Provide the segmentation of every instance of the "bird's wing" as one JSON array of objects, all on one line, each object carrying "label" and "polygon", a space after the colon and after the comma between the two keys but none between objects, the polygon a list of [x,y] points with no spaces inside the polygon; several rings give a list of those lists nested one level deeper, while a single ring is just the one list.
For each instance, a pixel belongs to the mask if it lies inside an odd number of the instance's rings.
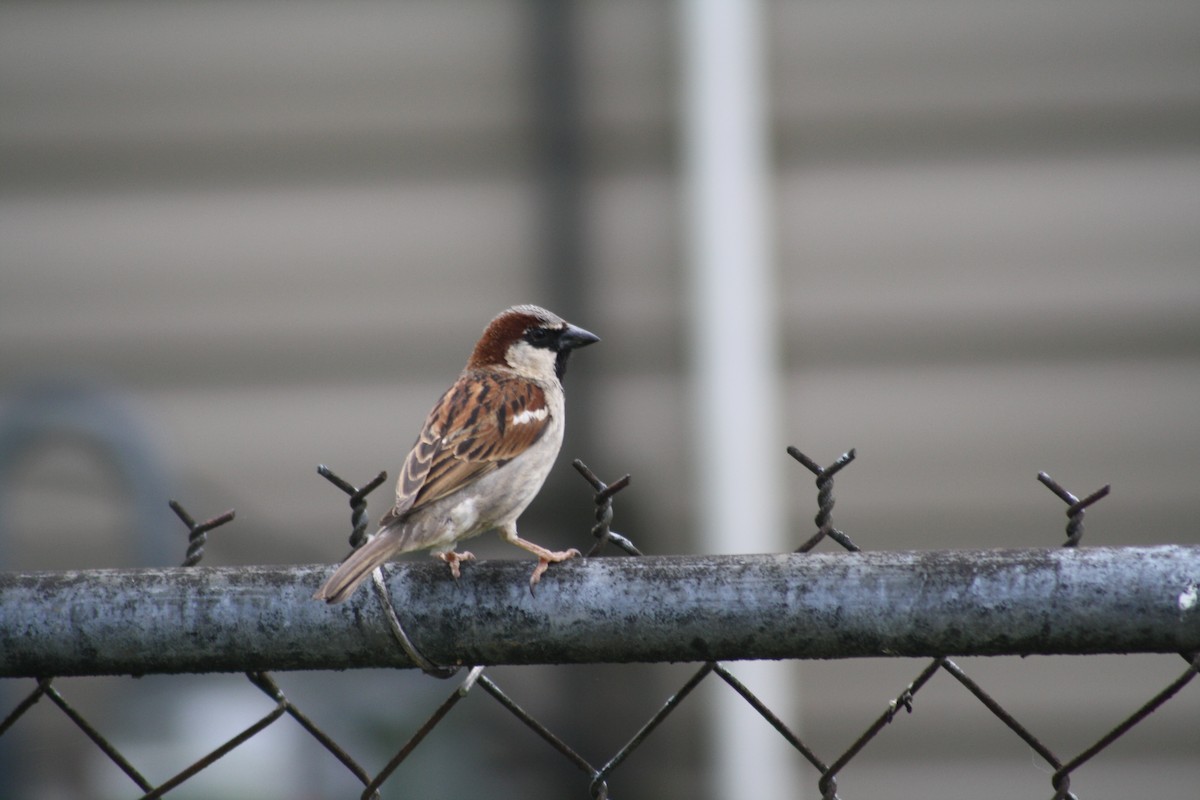
[{"label": "bird's wing", "polygon": [[549,409],[543,390],[535,383],[513,376],[483,370],[464,373],[432,409],[417,440],[405,461],[397,486],[396,504],[381,522],[381,527],[399,521],[424,506],[460,490],[479,477],[499,467],[524,452],[543,435],[550,421]]}]

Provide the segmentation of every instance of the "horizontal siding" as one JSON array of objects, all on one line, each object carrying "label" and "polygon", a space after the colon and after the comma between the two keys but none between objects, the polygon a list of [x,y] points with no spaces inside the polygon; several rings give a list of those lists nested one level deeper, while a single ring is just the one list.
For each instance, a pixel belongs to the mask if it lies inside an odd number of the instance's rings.
[{"label": "horizontal siding", "polygon": [[[429,405],[456,372],[485,320],[514,301],[550,302],[541,272],[529,5],[511,2],[149,4],[63,1],[0,4],[0,410],[32,381],[69,378],[122,391],[185,505],[198,517],[236,505],[239,523],[209,540],[210,563],[334,561],[345,548],[345,501],[314,474],[321,461],[355,481],[396,467]],[[767,5],[779,304],[785,340],[779,466],[796,488],[788,511],[800,538],[816,511],[810,476],[782,452],[794,443],[823,463],[856,445],[860,459],[838,479],[837,525],[868,549],[1054,545],[1062,539],[1062,505],[1033,479],[1044,468],[1078,493],[1112,482],[1114,493],[1089,515],[1085,544],[1198,542],[1194,478],[1200,471],[1200,184],[1200,4],[1186,0],[1011,2],[841,0]],[[687,374],[688,286],[681,239],[677,4],[627,1],[575,4],[584,145],[585,324],[605,340],[576,359],[568,384],[574,429],[552,483],[522,526],[533,539],[568,547],[590,524],[588,493],[565,463],[580,455],[603,475],[635,474],[619,503],[617,527],[649,552],[693,552],[694,495]],[[958,689],[936,679],[901,722],[922,735],[882,736],[838,783],[846,797],[1003,797],[1044,792],[1049,778],[1021,744]],[[127,493],[92,454],[65,441],[31,456],[10,501],[8,560],[44,568],[139,563],[121,531],[130,524]],[[1176,676],[1183,663],[1144,658],[972,660],[968,669],[1037,732],[1078,750]],[[844,747],[920,669],[907,661],[802,665],[796,717],[826,757]],[[1163,795],[1184,794],[1200,780],[1190,732],[1200,704],[1194,691],[1178,698],[1072,781],[1082,797],[1129,796],[1122,782],[1151,775]],[[662,739],[663,757],[618,774],[618,795],[703,796],[702,768]],[[606,707],[604,725],[566,737],[604,753],[635,725]],[[575,680],[548,669],[504,676],[531,694]],[[673,689],[647,672],[647,696],[629,700],[634,720]],[[508,796],[541,796],[534,759]],[[509,557],[502,543],[486,541],[481,555]],[[928,774],[925,745],[938,760],[937,781]],[[664,777],[650,762],[682,765]]]}]

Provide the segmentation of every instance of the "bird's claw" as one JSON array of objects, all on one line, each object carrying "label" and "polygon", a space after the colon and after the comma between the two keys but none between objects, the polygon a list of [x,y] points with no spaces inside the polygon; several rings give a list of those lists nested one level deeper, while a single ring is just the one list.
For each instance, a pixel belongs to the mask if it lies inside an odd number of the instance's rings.
[{"label": "bird's claw", "polygon": [[531,576],[529,584],[531,595],[534,594],[535,588],[542,576],[547,570],[550,563],[558,563],[573,558],[582,556],[580,551],[574,548],[563,551],[550,551],[547,555],[539,557],[538,565]]},{"label": "bird's claw", "polygon": [[475,560],[475,556],[470,551],[457,552],[451,551],[446,553],[438,553],[434,555],[443,560],[449,565],[452,576],[456,581],[461,577],[460,562]]}]

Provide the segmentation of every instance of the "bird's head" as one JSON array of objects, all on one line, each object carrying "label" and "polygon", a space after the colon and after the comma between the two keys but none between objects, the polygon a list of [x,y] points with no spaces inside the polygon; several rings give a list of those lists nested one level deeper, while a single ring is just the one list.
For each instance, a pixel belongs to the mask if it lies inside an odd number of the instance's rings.
[{"label": "bird's head", "polygon": [[599,337],[579,327],[572,325],[553,313],[534,305],[518,305],[503,311],[490,322],[476,345],[467,368],[508,367],[524,377],[545,381],[562,378],[565,373],[568,359],[573,350],[599,341]]}]

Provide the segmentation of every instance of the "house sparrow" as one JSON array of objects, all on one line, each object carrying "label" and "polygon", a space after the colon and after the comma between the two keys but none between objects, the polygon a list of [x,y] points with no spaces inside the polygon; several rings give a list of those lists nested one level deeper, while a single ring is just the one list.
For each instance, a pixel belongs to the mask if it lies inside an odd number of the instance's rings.
[{"label": "house sparrow", "polygon": [[434,406],[400,472],[394,506],[384,516],[375,535],[347,558],[313,597],[334,604],[345,600],[376,568],[399,554],[429,548],[434,556],[447,562],[455,579],[460,576],[460,562],[475,558],[468,552],[454,552],[457,542],[496,528],[506,540],[536,555],[540,561],[530,580],[531,590],[550,564],[581,555],[578,550],[552,551],[518,537],[516,520],[540,490],[559,451],[564,433],[564,395],[561,382],[572,350],[600,341],[596,335],[570,324],[549,311],[533,305],[518,305],[501,312],[485,329],[460,377]]}]

